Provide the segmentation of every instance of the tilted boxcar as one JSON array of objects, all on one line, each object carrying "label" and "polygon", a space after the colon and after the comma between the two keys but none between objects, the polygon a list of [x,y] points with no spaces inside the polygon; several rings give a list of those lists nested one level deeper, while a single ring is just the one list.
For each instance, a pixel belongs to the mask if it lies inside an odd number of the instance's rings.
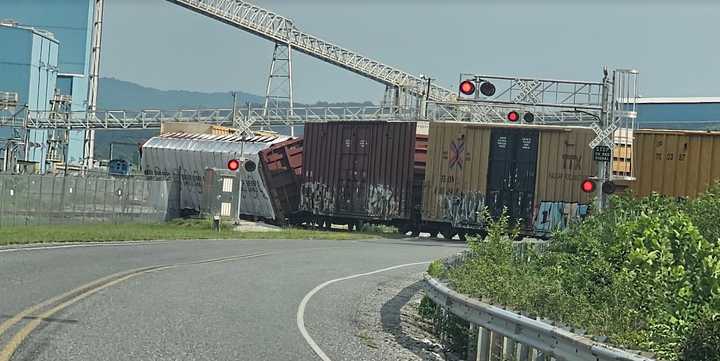
[{"label": "tilted boxcar", "polygon": [[270,147],[259,152],[259,167],[268,191],[275,214],[275,220],[279,223],[297,223],[301,221],[297,214],[299,209],[300,199],[300,188],[302,181],[303,143],[303,138],[296,138],[271,145]]},{"label": "tilted boxcar", "polygon": [[[261,134],[252,136],[196,134],[180,133],[169,133],[149,139],[143,146],[142,159],[142,169],[146,175],[180,176],[180,203],[179,208],[183,210],[199,212],[202,202],[202,186],[208,168],[226,169],[228,163],[231,159],[248,160],[258,163],[258,152],[276,143],[284,141],[289,137],[267,134]],[[242,182],[242,200],[239,214],[257,218],[274,219],[275,215],[266,188],[258,169],[248,172],[241,166],[238,172]]]},{"label": "tilted boxcar", "polygon": [[446,237],[484,230],[486,223],[483,210],[487,207],[491,216],[498,216],[505,207],[509,216],[520,221],[522,229],[527,233],[543,235],[575,218],[585,216],[592,195],[583,193],[580,187],[581,181],[596,174],[596,166],[592,159],[592,150],[588,145],[595,135],[591,129],[580,127],[488,124],[452,122],[435,122],[430,125],[427,168],[425,175],[422,215],[425,224],[435,228]]},{"label": "tilted boxcar", "polygon": [[631,188],[637,196],[646,196],[654,192],[673,197],[693,197],[707,190],[710,185],[720,179],[720,132],[697,131],[661,130],[635,130],[634,135],[633,148],[634,152],[632,165],[634,169],[635,181],[631,183]]},{"label": "tilted boxcar", "polygon": [[316,218],[339,224],[354,224],[365,221],[388,223],[410,219],[413,214],[413,189],[416,122],[376,121],[332,121],[320,123],[309,123],[304,126],[303,180],[301,194],[300,209]]}]

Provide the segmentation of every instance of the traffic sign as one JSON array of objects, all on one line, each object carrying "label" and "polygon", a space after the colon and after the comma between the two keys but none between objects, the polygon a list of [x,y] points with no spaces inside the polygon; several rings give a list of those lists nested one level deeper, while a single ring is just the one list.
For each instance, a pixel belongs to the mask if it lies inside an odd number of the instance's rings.
[{"label": "traffic sign", "polygon": [[596,161],[606,162],[610,162],[612,158],[612,149],[609,147],[605,145],[598,145],[593,148],[593,160]]}]

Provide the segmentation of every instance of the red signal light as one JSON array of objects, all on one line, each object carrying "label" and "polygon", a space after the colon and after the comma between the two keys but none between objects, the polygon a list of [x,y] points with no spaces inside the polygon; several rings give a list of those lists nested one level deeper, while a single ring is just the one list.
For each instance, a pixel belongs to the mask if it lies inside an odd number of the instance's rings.
[{"label": "red signal light", "polygon": [[595,191],[595,183],[591,180],[587,179],[582,182],[581,187],[582,191],[586,193],[590,193],[594,191]]},{"label": "red signal light", "polygon": [[507,118],[510,122],[516,122],[520,119],[520,115],[516,111],[512,111],[508,113]]},{"label": "red signal light", "polygon": [[236,171],[238,170],[240,166],[240,162],[236,159],[233,159],[227,162],[227,168],[231,171]]},{"label": "red signal light", "polygon": [[461,82],[459,89],[462,94],[468,95],[472,95],[474,94],[476,90],[476,86],[473,82],[469,80],[464,80],[466,81]]}]

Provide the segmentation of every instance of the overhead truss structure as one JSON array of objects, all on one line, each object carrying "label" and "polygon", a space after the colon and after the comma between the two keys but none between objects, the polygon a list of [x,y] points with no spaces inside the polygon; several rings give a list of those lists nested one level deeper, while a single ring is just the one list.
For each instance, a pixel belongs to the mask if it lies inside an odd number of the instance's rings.
[{"label": "overhead truss structure", "polygon": [[172,3],[182,6],[197,13],[202,14],[279,44],[285,44],[291,48],[321,60],[335,65],[365,77],[419,97],[428,97],[430,101],[447,102],[454,102],[457,97],[456,92],[433,84],[430,87],[430,95],[426,95],[427,84],[422,78],[403,71],[324,40],[302,31],[297,28],[292,20],[245,1],[235,0],[166,0]]}]

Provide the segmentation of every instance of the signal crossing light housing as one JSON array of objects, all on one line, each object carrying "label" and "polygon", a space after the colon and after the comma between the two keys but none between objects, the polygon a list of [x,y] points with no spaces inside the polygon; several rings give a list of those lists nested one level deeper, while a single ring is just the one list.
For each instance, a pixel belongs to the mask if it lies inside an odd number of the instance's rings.
[{"label": "signal crossing light housing", "polygon": [[232,159],[228,161],[227,165],[227,169],[231,171],[236,171],[239,169],[240,165],[240,161],[236,159]]},{"label": "signal crossing light housing", "polygon": [[480,92],[485,96],[491,96],[495,94],[496,90],[495,85],[487,81],[483,81],[480,85]]},{"label": "signal crossing light housing", "polygon": [[581,184],[581,188],[583,192],[587,193],[591,193],[595,191],[595,183],[594,181],[589,179],[585,179]]},{"label": "signal crossing light housing", "polygon": [[471,95],[475,94],[476,90],[476,87],[473,81],[469,80],[464,80],[466,81],[461,82],[459,88],[460,92],[465,95]]},{"label": "signal crossing light housing", "polygon": [[616,189],[616,186],[614,182],[608,180],[608,181],[603,182],[602,186],[601,187],[603,193],[606,194],[611,194],[615,193]]},{"label": "signal crossing light housing", "polygon": [[518,112],[514,111],[510,111],[507,115],[507,117],[508,121],[513,122],[517,122],[520,118],[520,116]]},{"label": "signal crossing light housing", "polygon": [[[590,179],[585,179],[581,184],[581,188],[583,192],[588,193],[593,193],[596,189],[596,184],[594,180]],[[614,182],[607,180],[602,183],[601,188],[603,194],[613,194],[616,190],[616,186]]]},{"label": "signal crossing light housing", "polygon": [[246,172],[250,173],[256,170],[257,167],[255,163],[251,160],[246,160],[243,165]]},{"label": "signal crossing light housing", "polygon": [[534,114],[530,112],[526,112],[523,117],[524,122],[527,123],[533,123],[534,121]]}]

